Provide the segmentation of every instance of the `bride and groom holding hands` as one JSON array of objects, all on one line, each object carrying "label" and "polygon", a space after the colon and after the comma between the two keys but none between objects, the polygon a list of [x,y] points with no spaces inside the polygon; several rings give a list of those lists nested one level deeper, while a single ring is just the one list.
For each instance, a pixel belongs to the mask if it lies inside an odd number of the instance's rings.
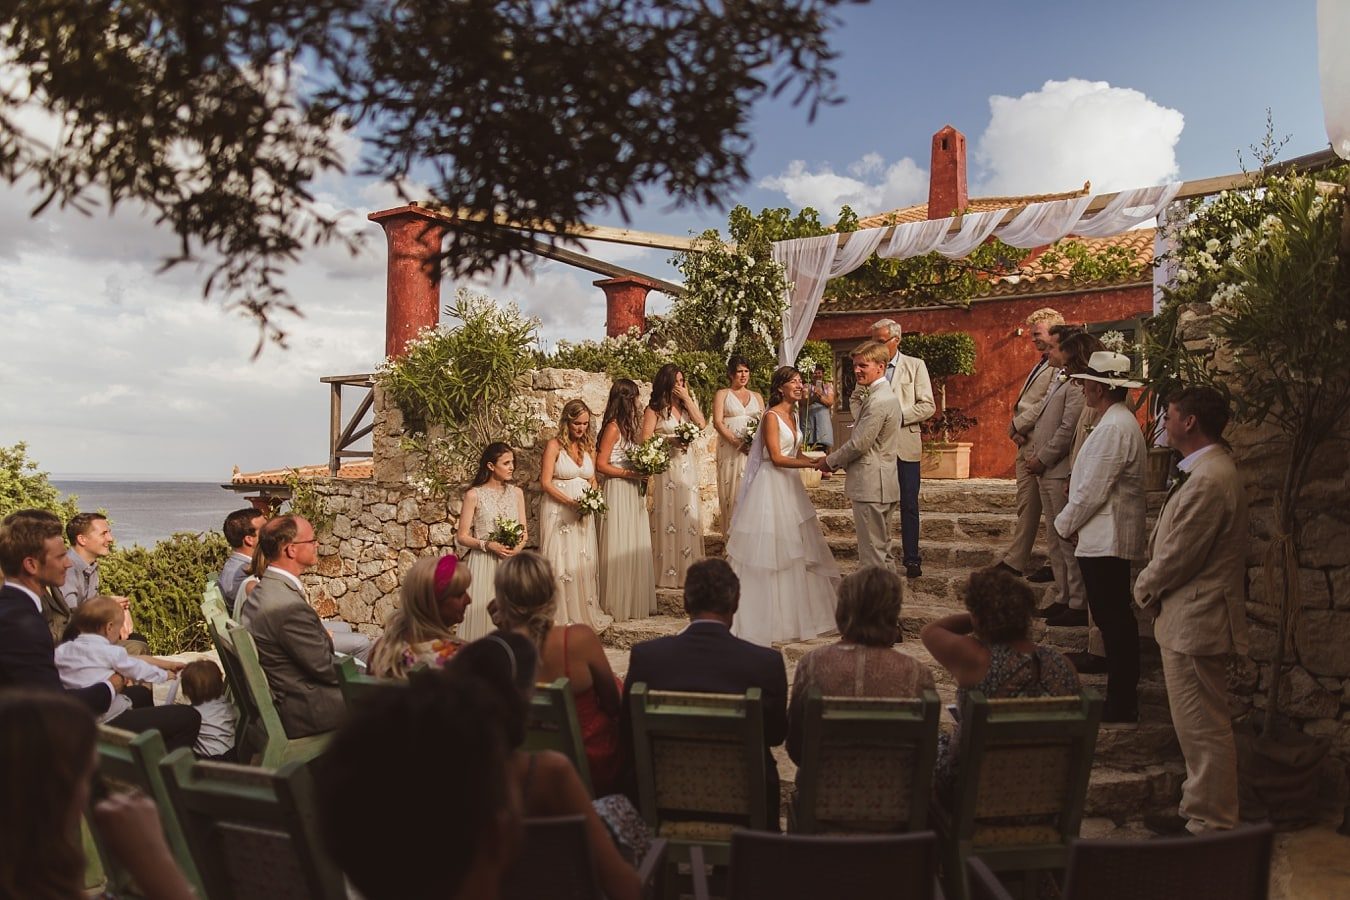
[{"label": "bride and groom holding hands", "polygon": [[780,367],[773,375],[769,404],[753,441],[735,506],[726,549],[727,558],[741,581],[741,597],[733,628],[735,635],[761,645],[812,638],[835,630],[834,609],[840,574],[812,504],[795,469],[817,468],[826,473],[841,468],[846,472],[845,494],[851,499],[860,565],[889,567],[887,521],[898,505],[897,442],[902,423],[900,403],[885,375],[892,354],[886,344],[870,341],[855,349],[852,359],[858,388],[850,401],[856,417],[850,438],[820,460],[802,455],[800,433],[792,409],[807,394],[801,374],[791,367]]}]

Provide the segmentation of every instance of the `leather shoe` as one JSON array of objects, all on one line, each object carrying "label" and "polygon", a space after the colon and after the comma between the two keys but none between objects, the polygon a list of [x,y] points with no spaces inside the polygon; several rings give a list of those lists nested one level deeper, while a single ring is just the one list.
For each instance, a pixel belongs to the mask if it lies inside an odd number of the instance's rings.
[{"label": "leather shoe", "polygon": [[1182,837],[1191,836],[1191,832],[1187,829],[1188,819],[1171,812],[1146,814],[1143,818],[1143,824],[1150,832],[1159,837]]},{"label": "leather shoe", "polygon": [[1001,561],[993,567],[996,570],[1005,571],[1019,577],[1022,575],[1021,571],[1013,567],[1004,561]]},{"label": "leather shoe", "polygon": [[1070,608],[1067,603],[1057,601],[1048,606],[1035,612],[1036,617],[1046,619],[1054,617],[1057,618],[1069,610]]},{"label": "leather shoe", "polygon": [[922,576],[922,570],[919,563],[904,563],[906,578],[914,578]]},{"label": "leather shoe", "polygon": [[1051,627],[1061,627],[1084,626],[1088,625],[1088,611],[1083,609],[1076,609],[1068,608],[1063,612],[1051,618],[1046,618],[1046,624]]},{"label": "leather shoe", "polygon": [[1054,581],[1054,576],[1053,569],[1048,565],[1043,565],[1040,569],[1026,576],[1027,581],[1033,583],[1048,583]]},{"label": "leather shoe", "polygon": [[1105,657],[1087,652],[1071,652],[1065,656],[1079,674],[1104,674],[1108,672],[1107,661]]}]

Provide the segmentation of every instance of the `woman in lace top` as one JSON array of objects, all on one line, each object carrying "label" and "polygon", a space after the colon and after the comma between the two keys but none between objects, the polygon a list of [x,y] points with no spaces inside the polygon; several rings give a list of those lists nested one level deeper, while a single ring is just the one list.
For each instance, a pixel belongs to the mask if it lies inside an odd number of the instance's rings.
[{"label": "woman in lace top", "polygon": [[[505,442],[492,442],[484,450],[470,488],[465,492],[455,541],[464,551],[464,561],[474,582],[484,594],[478,603],[471,605],[457,630],[460,638],[469,642],[485,635],[494,629],[486,612],[498,562],[512,556],[525,546],[529,536],[526,521],[526,506],[523,491],[513,483],[515,462],[513,449]],[[519,536],[514,544],[507,536],[512,522],[519,525]]]}]

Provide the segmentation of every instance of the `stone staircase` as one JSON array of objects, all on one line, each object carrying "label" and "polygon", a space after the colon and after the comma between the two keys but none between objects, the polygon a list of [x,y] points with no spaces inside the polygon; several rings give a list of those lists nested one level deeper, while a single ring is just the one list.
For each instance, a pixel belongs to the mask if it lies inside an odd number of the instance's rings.
[{"label": "stone staircase", "polygon": [[[963,608],[961,596],[970,571],[999,561],[1015,527],[1015,483],[1006,480],[972,479],[959,481],[924,481],[921,492],[921,548],[924,575],[906,581],[906,594],[902,610],[902,650],[928,665],[934,674],[943,704],[954,703],[956,686],[943,667],[937,664],[919,643],[918,634],[923,625]],[[1085,811],[1084,835],[1141,835],[1140,821],[1145,814],[1176,807],[1185,770],[1170,719],[1156,645],[1146,635],[1141,664],[1140,702],[1141,718],[1138,727],[1102,726]],[[615,673],[622,677],[628,666],[628,649],[635,643],[679,631],[686,623],[679,590],[658,589],[658,616],[614,624],[601,635]],[[843,493],[843,479],[836,477],[808,490],[827,540],[844,575],[857,569],[857,550],[849,502]],[[1048,629],[1038,618],[1032,638],[1068,652],[1086,648],[1086,627]],[[790,684],[797,661],[811,648],[834,641],[833,637],[782,645]],[[785,792],[795,779],[795,766],[781,747],[775,751]],[[719,534],[705,536],[705,553],[722,557],[725,543]],[[1085,675],[1081,680],[1105,695],[1105,675]],[[1031,584],[1042,606],[1052,586]],[[1032,565],[1037,568],[1044,559],[1044,548],[1038,543]],[[890,524],[898,556],[898,521]],[[951,720],[944,714],[943,728],[951,728]]]}]

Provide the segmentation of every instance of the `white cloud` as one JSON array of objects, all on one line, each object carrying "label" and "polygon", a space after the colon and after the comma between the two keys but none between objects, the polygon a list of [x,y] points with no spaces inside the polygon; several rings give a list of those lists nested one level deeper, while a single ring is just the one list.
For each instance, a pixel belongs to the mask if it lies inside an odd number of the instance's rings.
[{"label": "white cloud", "polygon": [[781,191],[795,207],[813,207],[822,214],[822,221],[832,221],[842,205],[848,205],[856,212],[864,216],[926,201],[928,189],[928,175],[908,156],[887,166],[881,154],[872,152],[846,166],[847,175],[837,174],[829,163],[821,165],[817,171],[809,171],[804,160],[793,160],[782,174],[761,179],[759,187]]},{"label": "white cloud", "polygon": [[972,195],[1010,195],[1071,190],[1090,180],[1094,194],[1156,184],[1175,178],[1179,171],[1175,151],[1185,121],[1181,112],[1159,105],[1137,90],[1079,79],[1048,81],[1038,90],[1015,97],[997,95],[990,97],[991,121],[976,145],[975,160],[983,171],[972,186]]}]

